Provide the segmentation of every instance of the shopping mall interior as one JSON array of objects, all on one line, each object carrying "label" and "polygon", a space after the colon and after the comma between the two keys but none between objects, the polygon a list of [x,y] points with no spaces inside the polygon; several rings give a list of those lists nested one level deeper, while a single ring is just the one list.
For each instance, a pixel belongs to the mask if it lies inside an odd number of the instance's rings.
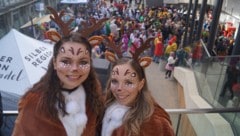
[{"label": "shopping mall interior", "polygon": [[[110,37],[112,33],[116,41],[124,41],[121,39],[125,34],[140,33],[135,35],[144,37],[157,36],[161,35],[163,40],[163,54],[155,61],[154,47],[146,51],[144,55],[150,55],[154,60],[149,67],[145,70],[148,81],[149,88],[156,102],[164,108],[170,116],[176,136],[240,136],[240,130],[240,34],[239,26],[240,16],[240,0],[131,0],[84,0],[78,3],[71,3],[70,0],[0,0],[0,49],[0,83],[2,87],[0,87],[0,106],[1,110],[0,114],[1,136],[11,136],[13,129],[15,120],[18,114],[18,101],[26,90],[28,88],[40,79],[44,70],[47,66],[44,61],[49,59],[52,54],[50,46],[48,47],[34,49],[29,53],[21,49],[29,47],[20,44],[24,41],[31,38],[31,42],[37,43],[41,41],[47,44],[52,44],[46,36],[46,32],[52,30],[58,31],[59,27],[50,18],[51,14],[46,7],[49,6],[59,11],[64,9],[67,14],[61,19],[68,22],[72,17],[75,20],[70,25],[72,29],[84,29],[80,22],[84,20],[87,22],[92,17],[96,20],[104,18],[114,18],[117,23],[115,31],[111,30]],[[94,49],[93,64],[100,79],[102,85],[105,89],[111,66],[111,64],[102,58],[102,49],[100,46]],[[171,52],[174,52],[177,59],[174,68],[170,77],[166,77],[166,65]],[[31,69],[32,65],[26,65],[24,61],[30,61],[35,53],[43,56],[42,60],[36,60],[36,63],[32,63],[38,70]],[[107,32],[100,28],[91,35],[100,35]],[[17,83],[15,82],[22,74],[27,79]],[[19,44],[18,46],[10,47],[10,43]],[[133,28],[125,24],[132,24]],[[12,67],[16,59],[18,62]],[[21,39],[14,41],[20,37]],[[114,21],[109,21],[110,24]]]}]

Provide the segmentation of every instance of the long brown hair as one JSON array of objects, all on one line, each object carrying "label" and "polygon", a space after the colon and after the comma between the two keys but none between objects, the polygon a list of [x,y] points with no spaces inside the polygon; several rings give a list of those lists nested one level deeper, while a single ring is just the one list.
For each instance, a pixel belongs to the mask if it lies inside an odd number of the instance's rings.
[{"label": "long brown hair", "polygon": [[[58,111],[56,107],[56,103],[59,108],[60,112],[64,115],[68,114],[66,111],[66,107],[65,103],[64,98],[60,90],[61,88],[61,83],[59,78],[58,77],[53,65],[53,59],[57,57],[60,47],[65,43],[70,41],[80,43],[86,46],[87,49],[91,57],[91,51],[92,49],[90,44],[87,39],[83,37],[78,33],[72,33],[68,36],[63,38],[55,44],[53,51],[53,56],[49,63],[48,68],[46,73],[40,80],[40,81],[33,85],[33,87],[29,90],[32,91],[37,91],[43,94],[40,99],[39,105],[38,105],[41,110],[39,111],[44,111],[54,119],[58,119]],[[90,103],[91,108],[95,114],[100,114],[103,107],[103,104],[99,92],[101,92],[101,88],[100,83],[97,78],[97,76],[92,64],[92,59],[91,61],[90,72],[87,79],[83,82],[83,86],[86,92],[87,102]]]},{"label": "long brown hair", "polygon": [[[154,109],[154,101],[147,86],[147,83],[145,74],[144,70],[137,61],[127,58],[120,58],[122,59],[118,59],[116,63],[113,64],[112,68],[113,68],[118,65],[127,64],[129,64],[138,74],[139,81],[142,81],[140,80],[145,79],[145,81],[144,85],[142,89],[138,95],[133,105],[125,115],[124,117],[123,124],[125,128],[127,131],[128,135],[139,135],[140,131],[140,127],[142,123],[146,120],[150,118],[150,117],[153,113]],[[115,100],[115,98],[112,93],[110,89],[110,84],[111,78],[110,78],[107,84],[106,94],[107,92],[106,101],[106,107],[107,107],[112,104]]]}]

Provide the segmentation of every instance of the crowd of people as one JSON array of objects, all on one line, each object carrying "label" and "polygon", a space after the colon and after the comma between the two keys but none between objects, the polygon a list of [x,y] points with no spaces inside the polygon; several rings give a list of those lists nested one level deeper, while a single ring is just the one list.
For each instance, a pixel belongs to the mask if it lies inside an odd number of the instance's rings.
[{"label": "crowd of people", "polygon": [[[159,63],[163,59],[167,60],[167,58],[171,52],[175,52],[176,55],[177,50],[181,45],[181,41],[185,26],[185,18],[184,9],[179,7],[180,8],[172,7],[150,7],[144,6],[143,1],[135,1],[134,7],[131,1],[123,1],[125,0],[117,1],[118,0],[107,2],[102,0],[100,1],[94,1],[94,5],[91,10],[84,11],[83,13],[81,9],[84,7],[78,7],[75,5],[65,6],[65,11],[66,11],[73,15],[75,20],[73,21],[72,26],[76,29],[81,30],[83,26],[81,22],[88,22],[90,17],[99,20],[103,18],[109,18],[105,25],[102,29],[95,32],[94,34],[101,35],[105,35],[112,39],[117,45],[121,45],[125,55],[129,55],[129,51],[134,51],[134,47],[139,47],[142,41],[147,41],[145,40],[152,37],[156,38],[153,42],[149,43],[153,46],[149,50],[144,53],[152,57],[155,63]],[[100,45],[94,49],[96,49],[95,53],[97,53],[96,56],[101,57],[106,48]],[[58,30],[58,26],[53,23],[52,21],[51,26]],[[188,49],[186,54],[191,53]],[[186,55],[186,59],[189,56]]]}]

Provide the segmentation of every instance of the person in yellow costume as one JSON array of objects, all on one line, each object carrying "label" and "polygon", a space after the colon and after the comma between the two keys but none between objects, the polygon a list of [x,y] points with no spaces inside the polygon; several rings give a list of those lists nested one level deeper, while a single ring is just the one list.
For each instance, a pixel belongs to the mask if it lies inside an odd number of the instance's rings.
[{"label": "person in yellow costume", "polygon": [[148,13],[148,17],[152,17],[154,13],[153,9],[150,9]]},{"label": "person in yellow costume", "polygon": [[165,50],[165,54],[168,55],[171,53],[169,52],[175,52],[177,49],[177,45],[176,40],[177,42],[177,37],[174,35],[169,41],[167,46]]}]

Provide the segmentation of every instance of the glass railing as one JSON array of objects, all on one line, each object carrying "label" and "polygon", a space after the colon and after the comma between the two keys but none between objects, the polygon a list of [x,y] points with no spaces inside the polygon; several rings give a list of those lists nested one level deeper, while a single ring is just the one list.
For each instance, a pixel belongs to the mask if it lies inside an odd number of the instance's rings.
[{"label": "glass railing", "polygon": [[[203,109],[166,109],[166,110],[169,114],[171,118],[175,133],[176,136],[184,136],[188,135],[195,136],[231,136],[238,135],[238,132],[236,132],[240,130],[235,128],[230,125],[240,125],[236,123],[240,121],[239,120],[235,118],[230,122],[226,122],[221,115],[225,114],[223,115],[235,116],[240,113],[240,109],[234,108],[208,108]],[[214,125],[219,126],[221,127],[213,127],[212,122],[208,120],[210,118],[215,121]]]},{"label": "glass railing", "polygon": [[[199,94],[206,101],[214,108],[228,108],[239,109],[240,99],[240,55],[233,56],[217,56],[214,51],[208,52],[205,45],[202,41],[198,52],[200,55],[197,57],[193,58],[192,69],[194,73]],[[235,113],[225,113],[221,114],[223,118],[229,122],[235,135],[240,135],[240,124],[238,123],[240,119],[240,112]]]}]

